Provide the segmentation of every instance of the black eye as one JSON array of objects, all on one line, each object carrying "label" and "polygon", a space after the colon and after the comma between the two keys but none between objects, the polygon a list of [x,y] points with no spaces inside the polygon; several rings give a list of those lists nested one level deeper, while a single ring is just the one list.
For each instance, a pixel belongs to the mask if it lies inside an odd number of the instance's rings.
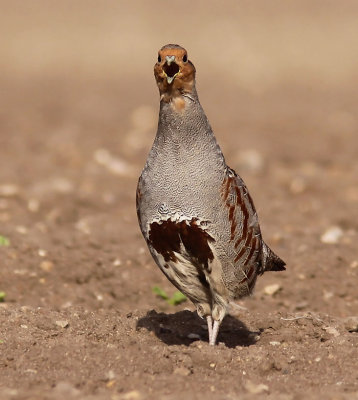
[{"label": "black eye", "polygon": [[161,62],[161,57],[158,53],[158,62]]},{"label": "black eye", "polygon": [[183,62],[187,62],[187,54],[184,54],[183,58]]}]

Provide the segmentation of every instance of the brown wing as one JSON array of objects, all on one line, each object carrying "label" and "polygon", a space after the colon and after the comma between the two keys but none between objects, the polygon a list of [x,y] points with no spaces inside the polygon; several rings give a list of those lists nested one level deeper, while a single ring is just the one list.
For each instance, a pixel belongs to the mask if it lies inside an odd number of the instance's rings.
[{"label": "brown wing", "polygon": [[236,269],[235,274],[239,280],[239,284],[246,283],[251,291],[255,282],[257,274],[261,274],[268,270],[283,270],[285,264],[279,257],[275,255],[263,241],[256,211],[253,201],[244,182],[232,169],[228,168],[227,172],[223,185],[222,195],[228,212],[228,217],[230,224],[230,240],[235,250],[233,262]]},{"label": "brown wing", "polygon": [[262,241],[260,229],[254,204],[245,184],[241,178],[229,167],[224,181],[222,194],[228,213],[228,217],[230,224],[230,241],[235,250],[233,262],[237,271],[236,275],[241,278],[240,283],[250,282],[255,280],[257,273],[261,273],[259,262],[262,246]]}]

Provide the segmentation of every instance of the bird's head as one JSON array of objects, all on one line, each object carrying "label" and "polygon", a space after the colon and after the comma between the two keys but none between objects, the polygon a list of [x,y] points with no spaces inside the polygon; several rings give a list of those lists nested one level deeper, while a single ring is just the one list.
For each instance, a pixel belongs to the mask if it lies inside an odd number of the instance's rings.
[{"label": "bird's head", "polygon": [[160,49],[158,53],[158,60],[154,67],[154,73],[158,87],[160,91],[160,94],[167,98],[169,98],[184,94],[190,94],[192,91],[195,84],[195,66],[188,60],[187,51],[179,45],[169,44]]}]

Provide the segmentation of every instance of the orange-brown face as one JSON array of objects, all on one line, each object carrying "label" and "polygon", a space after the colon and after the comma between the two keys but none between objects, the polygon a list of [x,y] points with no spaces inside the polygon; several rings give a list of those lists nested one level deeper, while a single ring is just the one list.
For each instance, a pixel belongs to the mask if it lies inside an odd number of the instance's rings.
[{"label": "orange-brown face", "polygon": [[154,67],[154,74],[161,94],[166,94],[171,97],[177,96],[177,95],[191,92],[195,83],[195,66],[188,60],[187,51],[183,48],[177,45],[165,45],[158,53],[158,61]]}]

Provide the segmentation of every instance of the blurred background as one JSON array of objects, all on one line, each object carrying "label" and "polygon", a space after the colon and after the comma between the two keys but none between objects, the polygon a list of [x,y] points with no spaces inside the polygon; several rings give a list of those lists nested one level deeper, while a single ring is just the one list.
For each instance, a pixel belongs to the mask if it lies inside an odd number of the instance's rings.
[{"label": "blurred background", "polygon": [[[329,1],[183,1],[179,3],[163,1],[1,1],[0,30],[0,209],[1,233],[12,243],[3,256],[2,281],[8,300],[33,304],[48,304],[54,307],[82,303],[92,307],[118,307],[146,306],[156,300],[143,300],[143,293],[151,294],[152,283],[158,282],[172,290],[151,261],[137,225],[134,202],[136,183],[155,135],[159,102],[153,71],[158,49],[169,42],[185,46],[197,70],[197,84],[200,98],[229,164],[241,174],[249,187],[258,209],[264,234],[270,244],[289,264],[289,274],[264,277],[259,287],[280,279],[279,287],[284,287],[282,298],[274,300],[283,308],[294,309],[298,297],[301,307],[331,310],[344,315],[348,303],[357,308],[357,299],[349,285],[356,264],[358,181],[357,91],[358,77],[358,4],[355,0]],[[332,286],[337,278],[337,263],[344,265],[347,283],[338,295]],[[306,281],[312,275],[319,280],[320,290],[313,293],[311,284]],[[143,275],[143,282],[133,279],[139,269]]]},{"label": "blurred background", "polygon": [[[358,317],[345,328],[337,326],[339,319],[357,315],[358,241],[358,2],[354,0],[272,0],[188,1],[0,0],[0,327],[0,386],[14,387],[0,398],[18,398],[16,390],[34,389],[33,398],[47,398],[47,391],[54,390],[52,398],[78,398],[78,388],[88,393],[119,391],[119,400],[147,398],[154,385],[160,393],[178,392],[181,398],[193,398],[196,389],[212,398],[214,389],[221,398],[234,398],[248,390],[253,397],[292,398],[298,392],[326,387],[327,395],[314,398],[333,398],[335,391],[357,391],[353,352]],[[192,307],[190,303],[172,304],[156,294],[164,291],[170,299],[176,291],[153,263],[138,227],[135,206],[136,185],[156,132],[159,97],[153,74],[158,49],[169,42],[184,45],[197,70],[197,86],[200,99],[229,165],[243,177],[255,202],[265,242],[288,264],[286,273],[268,273],[259,278],[254,295],[238,303],[248,309],[236,315],[254,335],[262,331],[261,340],[253,346],[230,349],[221,346],[214,352],[202,342],[191,343],[192,347],[170,346],[145,328],[137,329],[139,320],[147,320],[175,344],[187,343],[207,335],[194,314],[179,312]],[[220,334],[239,344],[243,332],[228,325]],[[134,388],[147,394],[142,398]]]}]

